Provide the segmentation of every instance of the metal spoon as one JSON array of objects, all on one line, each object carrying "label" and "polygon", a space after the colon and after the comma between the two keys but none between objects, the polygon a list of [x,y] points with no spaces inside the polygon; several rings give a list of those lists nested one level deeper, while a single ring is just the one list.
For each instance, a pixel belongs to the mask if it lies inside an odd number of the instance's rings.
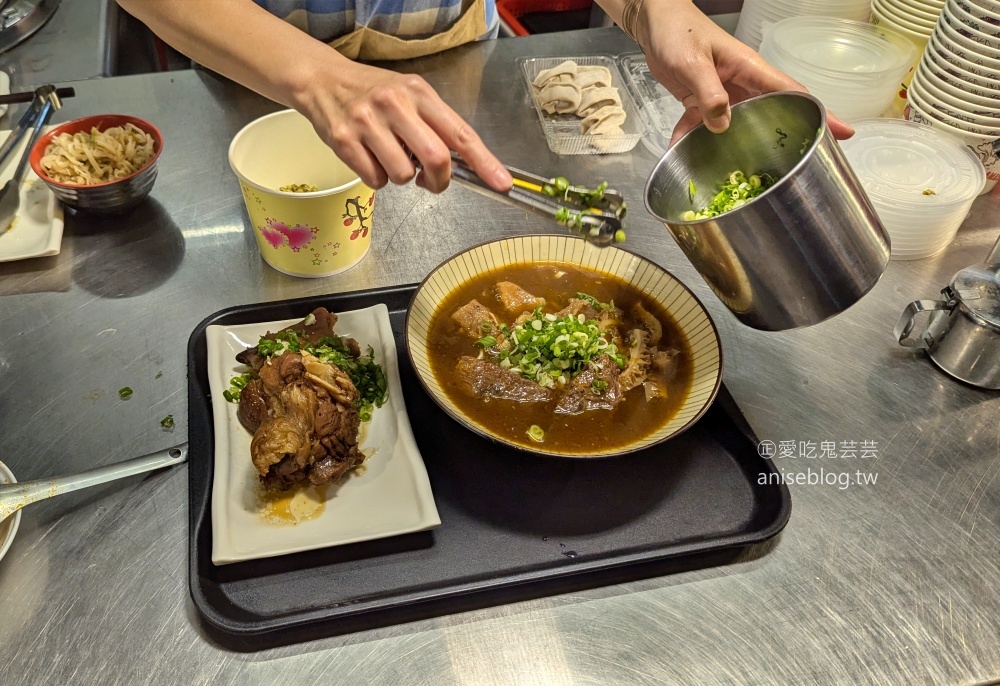
[{"label": "metal spoon", "polygon": [[49,479],[0,485],[0,522],[17,511],[32,503],[55,496],[134,475],[185,462],[188,454],[188,444],[184,443],[177,446],[132,459],[73,475]]}]

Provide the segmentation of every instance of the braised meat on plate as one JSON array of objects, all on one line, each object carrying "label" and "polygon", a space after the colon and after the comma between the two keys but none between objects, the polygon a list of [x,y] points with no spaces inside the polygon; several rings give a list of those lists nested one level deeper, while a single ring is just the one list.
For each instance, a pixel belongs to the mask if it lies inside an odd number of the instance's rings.
[{"label": "braised meat on plate", "polygon": [[318,308],[300,322],[275,333],[266,333],[255,347],[247,348],[236,357],[251,370],[232,380],[226,399],[239,403],[238,416],[242,425],[252,433],[251,458],[265,487],[275,490],[284,490],[303,482],[319,485],[336,482],[366,459],[358,446],[361,422],[370,420],[374,408],[382,405],[387,397],[387,384],[383,370],[374,360],[374,351],[370,346],[364,356],[357,341],[333,332],[339,317],[323,308]]}]

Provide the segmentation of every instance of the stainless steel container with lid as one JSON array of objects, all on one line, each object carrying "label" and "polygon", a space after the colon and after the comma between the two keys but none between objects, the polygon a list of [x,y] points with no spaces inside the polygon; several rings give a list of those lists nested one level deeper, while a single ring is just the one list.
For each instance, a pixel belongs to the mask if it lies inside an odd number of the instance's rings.
[{"label": "stainless steel container with lid", "polygon": [[[890,240],[863,188],[827,126],[825,108],[812,96],[796,92],[778,92],[751,98],[733,106],[731,124],[726,133],[714,134],[701,124],[681,138],[657,163],[645,188],[646,208],[666,226],[677,243],[719,298],[742,323],[756,329],[778,331],[813,325],[846,310],[874,287],[886,267],[890,256]],[[736,169],[748,175],[765,172],[778,179],[772,187],[736,209],[707,219],[683,221],[684,212],[705,206],[717,194],[720,184]]]},{"label": "stainless steel container with lid", "polygon": [[[1000,240],[986,263],[969,266],[959,271],[942,291],[941,300],[917,300],[907,305],[894,330],[897,341],[903,346],[926,350],[929,357],[940,369],[957,379],[976,386],[989,389],[1000,389],[1000,253]],[[917,314],[926,311],[931,313],[923,331],[918,331],[915,320]]]}]

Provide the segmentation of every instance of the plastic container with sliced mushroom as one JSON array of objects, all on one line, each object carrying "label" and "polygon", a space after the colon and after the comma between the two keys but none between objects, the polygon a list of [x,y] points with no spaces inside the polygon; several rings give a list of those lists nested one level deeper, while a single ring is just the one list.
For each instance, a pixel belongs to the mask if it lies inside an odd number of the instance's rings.
[{"label": "plastic container with sliced mushroom", "polygon": [[520,60],[529,98],[537,111],[548,146],[555,154],[568,155],[624,153],[633,149],[645,132],[637,107],[613,58],[606,55],[570,58],[533,58]]}]

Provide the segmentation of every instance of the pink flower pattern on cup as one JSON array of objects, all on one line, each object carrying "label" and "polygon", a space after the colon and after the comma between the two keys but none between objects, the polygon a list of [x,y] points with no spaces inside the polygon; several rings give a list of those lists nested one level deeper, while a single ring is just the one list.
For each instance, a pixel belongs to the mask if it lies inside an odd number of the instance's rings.
[{"label": "pink flower pattern on cup", "polygon": [[310,243],[318,231],[317,227],[297,224],[290,227],[285,223],[272,219],[267,219],[266,224],[257,228],[264,238],[273,248],[278,249],[285,245],[289,246],[293,252],[298,252]]}]

